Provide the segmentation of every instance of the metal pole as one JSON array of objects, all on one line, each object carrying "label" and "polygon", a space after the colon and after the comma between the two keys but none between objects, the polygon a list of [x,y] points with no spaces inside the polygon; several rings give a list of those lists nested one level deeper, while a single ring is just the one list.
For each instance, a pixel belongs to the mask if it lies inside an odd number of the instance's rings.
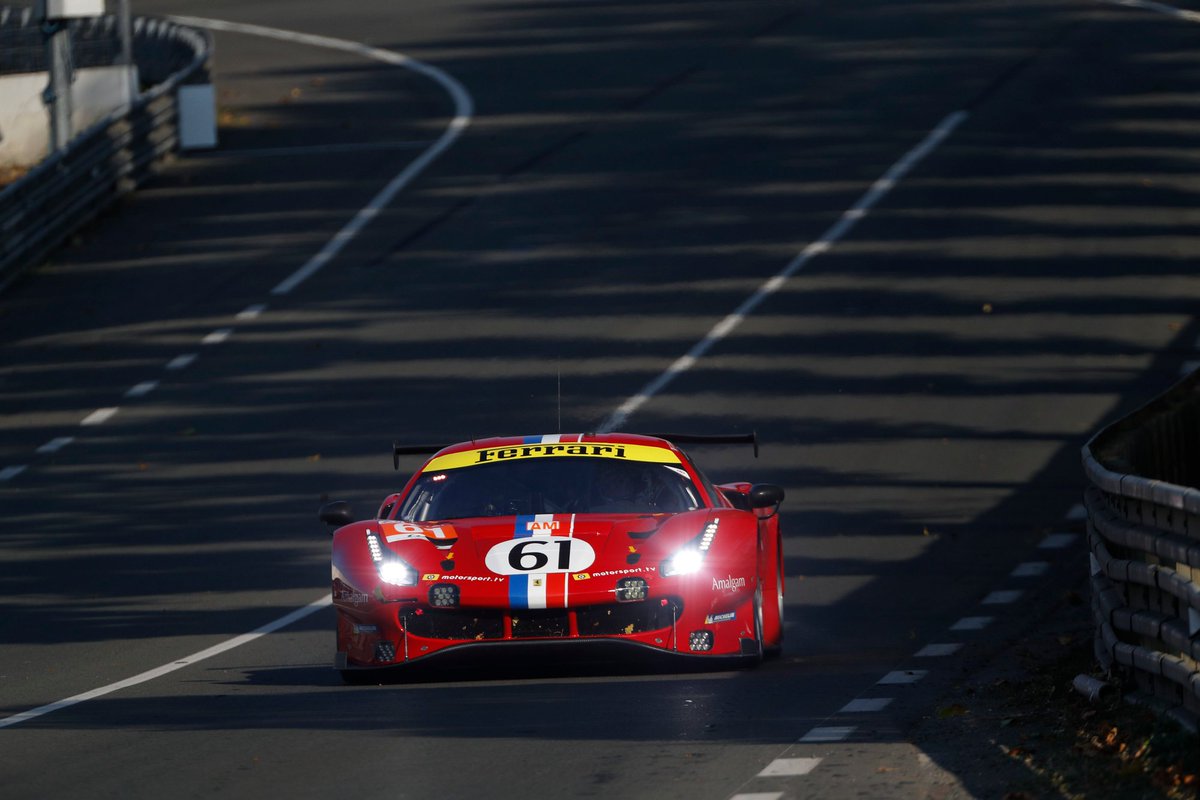
[{"label": "metal pole", "polygon": [[42,23],[46,42],[49,82],[43,94],[44,103],[49,107],[50,127],[50,144],[52,152],[65,147],[72,135],[71,124],[71,100],[70,96],[71,72],[70,32],[66,22],[59,20],[47,20]]},{"label": "metal pole", "polygon": [[138,81],[132,49],[132,20],[130,6],[130,0],[118,0],[117,20],[120,45],[119,63],[126,68],[129,82],[128,100],[131,104],[136,98],[138,93]]}]

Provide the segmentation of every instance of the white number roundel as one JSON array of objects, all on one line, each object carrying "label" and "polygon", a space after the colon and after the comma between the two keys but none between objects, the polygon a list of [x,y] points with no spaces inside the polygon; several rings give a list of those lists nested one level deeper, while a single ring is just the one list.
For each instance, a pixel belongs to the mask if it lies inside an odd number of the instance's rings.
[{"label": "white number roundel", "polygon": [[534,573],[563,573],[584,571],[595,562],[595,553],[590,544],[580,539],[564,537],[525,537],[502,542],[492,547],[485,556],[485,566],[494,573],[504,575],[514,575]]}]

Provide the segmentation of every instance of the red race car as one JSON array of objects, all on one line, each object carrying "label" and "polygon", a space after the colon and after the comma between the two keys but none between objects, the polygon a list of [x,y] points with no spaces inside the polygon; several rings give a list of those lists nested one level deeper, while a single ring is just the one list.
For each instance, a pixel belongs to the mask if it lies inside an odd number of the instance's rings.
[{"label": "red race car", "polygon": [[519,642],[610,642],[698,659],[735,658],[751,664],[780,649],[783,636],[783,557],[778,512],[784,490],[771,484],[732,483],[714,486],[675,444],[744,443],[758,444],[753,434],[728,436],[643,435],[612,433],[531,436],[476,440],[442,448],[393,445],[395,465],[404,454],[433,454],[400,492],[386,498],[374,519],[356,522],[345,502],[329,503],[319,517],[333,527],[332,596],[337,615],[337,667],[347,682],[464,648],[510,647]]}]

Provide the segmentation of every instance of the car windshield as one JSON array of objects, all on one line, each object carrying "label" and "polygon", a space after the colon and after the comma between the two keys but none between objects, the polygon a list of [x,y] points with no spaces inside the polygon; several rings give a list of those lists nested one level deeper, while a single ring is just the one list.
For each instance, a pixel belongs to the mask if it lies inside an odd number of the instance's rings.
[{"label": "car windshield", "polygon": [[422,473],[406,497],[397,517],[412,522],[512,515],[589,513],[677,513],[702,507],[701,494],[687,472],[679,465],[590,457],[559,457],[509,461]]}]

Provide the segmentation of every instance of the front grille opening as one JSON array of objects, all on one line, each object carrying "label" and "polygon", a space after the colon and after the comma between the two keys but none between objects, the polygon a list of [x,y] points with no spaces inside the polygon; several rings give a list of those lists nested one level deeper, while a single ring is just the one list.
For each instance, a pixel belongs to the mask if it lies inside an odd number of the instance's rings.
[{"label": "front grille opening", "polygon": [[477,609],[470,611],[443,609],[430,609],[418,614],[411,611],[401,615],[400,623],[412,635],[426,638],[441,639],[490,640],[504,638],[504,612]]},{"label": "front grille opening", "polygon": [[570,635],[570,622],[569,613],[565,610],[529,610],[512,612],[512,638],[562,638]]},{"label": "front grille opening", "polygon": [[682,602],[675,598],[667,600],[632,604],[622,603],[577,608],[577,623],[580,636],[625,635],[642,633],[671,627],[682,610]]}]

